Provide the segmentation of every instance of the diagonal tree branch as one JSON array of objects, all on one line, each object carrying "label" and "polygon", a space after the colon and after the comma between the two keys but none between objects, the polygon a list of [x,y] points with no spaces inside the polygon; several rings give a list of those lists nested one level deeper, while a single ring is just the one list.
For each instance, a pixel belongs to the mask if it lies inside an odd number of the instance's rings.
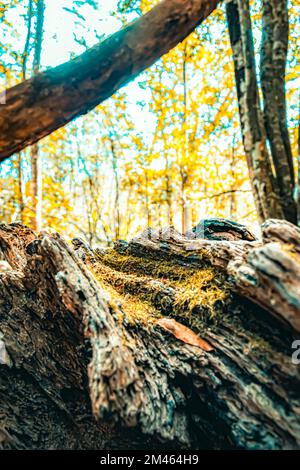
[{"label": "diagonal tree branch", "polygon": [[76,58],[55,68],[46,71],[8,90],[6,94],[6,104],[0,108],[0,162],[29,145],[33,144],[78,116],[86,113],[105,100],[175,46],[193,31],[216,7],[220,0],[164,0],[145,15]]}]

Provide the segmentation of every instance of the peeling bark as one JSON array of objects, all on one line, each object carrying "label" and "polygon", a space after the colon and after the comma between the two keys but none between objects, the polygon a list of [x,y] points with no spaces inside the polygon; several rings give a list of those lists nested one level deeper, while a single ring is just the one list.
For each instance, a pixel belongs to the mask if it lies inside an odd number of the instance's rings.
[{"label": "peeling bark", "polygon": [[[291,345],[299,326],[300,307],[293,304],[294,317],[287,316],[286,310],[291,311],[290,296],[283,295],[284,289],[299,289],[299,275],[293,274],[300,244],[300,230],[284,221],[269,221],[263,228],[263,241],[255,240],[247,230],[228,221],[203,224],[212,232],[214,225],[219,239],[190,239],[171,229],[159,231],[147,230],[128,243],[119,241],[110,251],[94,250],[79,239],[74,241],[75,252],[60,236],[41,233],[37,239],[33,232],[18,225],[0,227],[0,315],[0,448],[181,448],[216,448],[283,449],[300,447],[299,392],[300,368],[291,362]],[[213,318],[205,313],[204,305],[195,304],[193,309],[185,312],[184,302],[178,310],[176,299],[181,288],[173,279],[178,275],[186,277],[187,285],[190,274],[214,265],[215,273],[214,284],[225,275],[229,293],[227,300],[217,307],[217,316]],[[155,319],[167,316],[189,327],[215,349],[209,352],[182,342],[160,327]],[[252,260],[269,254],[277,243],[276,258],[279,264],[288,257],[285,280],[271,270],[269,274]],[[240,284],[243,263],[251,267],[259,278],[257,289]],[[136,316],[135,304],[130,303],[128,296],[152,309],[156,314],[143,321]],[[278,316],[289,321],[294,331],[277,320]],[[259,300],[268,310],[256,306],[244,296],[255,301]],[[103,290],[103,281],[110,282],[111,289]],[[161,262],[166,262],[167,270],[158,270]],[[231,239],[236,228],[238,242]],[[227,237],[225,227],[229,227],[232,236]],[[270,290],[265,296],[263,286]]]},{"label": "peeling bark", "polygon": [[273,177],[270,156],[266,146],[266,136],[260,104],[256,74],[256,69],[253,38],[249,6],[249,0],[244,1],[240,0],[233,0],[226,3],[227,20],[232,48],[234,64],[242,134],[252,188],[256,205],[258,216],[262,222],[268,218],[272,217],[279,218],[283,215],[276,190],[276,182]]},{"label": "peeling bark", "polygon": [[268,139],[270,143],[278,184],[280,197],[282,202],[284,212],[286,219],[294,223],[297,223],[296,205],[293,197],[295,182],[295,178],[290,140],[287,124],[285,82],[286,63],[288,48],[289,23],[288,18],[288,4],[287,0],[264,0],[262,3],[262,29],[261,64],[260,68],[261,74],[261,80],[264,102],[264,117]]},{"label": "peeling bark", "polygon": [[[229,0],[226,5],[227,17],[234,62],[241,126],[245,151],[248,164],[250,178],[259,218],[262,222],[268,218],[284,218],[293,223],[297,223],[297,212],[294,197],[295,178],[291,148],[287,126],[285,84],[285,72],[288,44],[288,15],[287,0],[262,1],[262,35],[260,67],[264,109],[262,112],[259,96],[259,89],[256,76],[256,69],[249,0]],[[267,138],[270,144],[271,154],[267,147]]]}]

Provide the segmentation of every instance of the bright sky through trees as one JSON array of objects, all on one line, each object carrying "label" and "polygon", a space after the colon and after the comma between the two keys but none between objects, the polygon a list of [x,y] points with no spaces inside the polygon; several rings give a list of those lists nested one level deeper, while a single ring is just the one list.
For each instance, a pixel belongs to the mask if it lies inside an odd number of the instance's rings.
[{"label": "bright sky through trees", "polygon": [[[185,223],[189,228],[201,218],[209,216],[229,217],[258,226],[252,198],[240,131],[231,51],[223,6],[211,18],[186,40],[110,99],[87,115],[76,120],[40,142],[43,183],[43,226],[48,226],[72,236],[79,230],[94,243],[110,243],[117,235],[126,239],[150,223],[163,226],[173,223],[180,231]],[[124,8],[124,1],[99,1],[97,10],[86,2],[79,6],[74,0],[45,0],[45,18],[41,62],[42,69],[63,63],[121,27],[123,21],[128,22],[138,16],[133,8]],[[27,30],[26,18],[28,2],[24,0],[12,0],[5,16],[5,27],[0,34],[0,72],[10,86],[21,81],[21,65]],[[20,220],[20,191],[25,193],[25,219],[29,225],[32,209],[30,205],[31,173],[28,151],[24,150],[19,163],[15,157],[0,166],[0,178],[2,210],[1,217],[7,222]],[[299,61],[297,54],[297,39],[299,35],[299,1],[292,0],[289,7],[292,14],[289,57],[287,70],[288,112],[293,151],[296,160],[298,115]],[[257,1],[252,12],[257,53],[260,45],[260,15]],[[143,0],[128,2],[146,11],[156,2]],[[28,75],[32,64],[32,50],[28,60]],[[116,222],[116,214],[121,215]],[[18,177],[22,173],[21,183]]]}]

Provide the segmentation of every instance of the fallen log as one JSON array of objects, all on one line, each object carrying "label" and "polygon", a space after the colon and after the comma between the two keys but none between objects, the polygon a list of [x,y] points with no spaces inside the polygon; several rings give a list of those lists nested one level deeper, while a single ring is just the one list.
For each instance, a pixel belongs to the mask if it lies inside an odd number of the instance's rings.
[{"label": "fallen log", "polygon": [[[58,234],[42,233],[38,236],[18,224],[0,227],[0,448],[146,449],[169,448],[197,448],[294,449],[300,447],[300,369],[292,360],[292,342],[298,337],[300,309],[294,299],[299,289],[296,267],[299,248],[299,229],[285,222],[272,220],[263,225],[263,240],[257,240],[239,226],[237,240],[232,240],[233,225],[229,223],[230,236],[218,230],[218,239],[191,239],[171,229],[157,231],[149,229],[129,242],[119,241],[112,250],[94,249],[77,238],[70,247]],[[274,244],[281,269],[279,273],[261,268]],[[246,283],[245,269],[253,270]],[[208,222],[210,236],[215,224]],[[255,273],[257,285],[249,281]]]}]

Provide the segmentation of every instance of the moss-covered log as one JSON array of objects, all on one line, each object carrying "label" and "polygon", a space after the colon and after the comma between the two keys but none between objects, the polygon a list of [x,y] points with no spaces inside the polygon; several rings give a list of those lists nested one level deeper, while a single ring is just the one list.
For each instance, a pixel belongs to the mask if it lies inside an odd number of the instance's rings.
[{"label": "moss-covered log", "polygon": [[[2,226],[0,230],[0,440],[1,448],[183,448],[216,448],[281,449],[300,447],[300,366],[292,363],[292,342],[297,336],[300,310],[295,300],[299,279],[295,266],[298,262],[299,230],[287,222],[269,221],[263,228],[263,240],[257,240],[248,231],[229,222],[210,221],[203,224],[210,232],[193,230],[195,235],[213,239],[201,239],[182,236],[173,229],[161,231],[148,230],[128,243],[120,241],[110,250],[94,250],[78,238],[69,246],[60,236],[43,233],[37,237],[29,230],[19,225]],[[198,335],[209,348],[186,344],[187,330]],[[161,319],[176,322],[177,338]],[[277,262],[268,253],[275,249]],[[285,318],[285,325],[277,318]]]}]

